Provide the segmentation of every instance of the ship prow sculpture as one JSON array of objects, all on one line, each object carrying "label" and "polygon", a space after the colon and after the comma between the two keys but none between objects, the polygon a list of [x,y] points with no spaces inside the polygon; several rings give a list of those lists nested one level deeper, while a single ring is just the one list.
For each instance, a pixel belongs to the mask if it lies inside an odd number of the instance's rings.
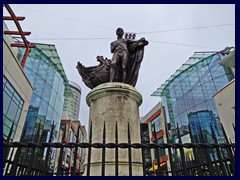
[{"label": "ship prow sculpture", "polygon": [[79,73],[82,78],[82,80],[85,84],[85,85],[91,89],[103,83],[110,82],[121,82],[129,84],[135,86],[137,81],[139,69],[143,58],[144,52],[144,46],[148,45],[148,42],[144,37],[139,40],[133,40],[135,37],[135,35],[128,34],[128,38],[126,33],[124,39],[123,36],[124,32],[122,28],[118,28],[116,31],[117,36],[117,40],[111,43],[110,48],[113,55],[111,60],[103,57],[104,56],[97,56],[97,61],[101,64],[94,66],[86,67],[79,62],[77,64],[77,68]]},{"label": "ship prow sculpture", "polygon": [[85,85],[91,89],[103,83],[109,82],[109,71],[111,62],[112,61],[108,59],[103,57],[104,56],[97,56],[97,61],[101,64],[94,66],[86,67],[79,62],[78,61],[77,68],[79,73],[82,78],[82,80],[85,84]]}]

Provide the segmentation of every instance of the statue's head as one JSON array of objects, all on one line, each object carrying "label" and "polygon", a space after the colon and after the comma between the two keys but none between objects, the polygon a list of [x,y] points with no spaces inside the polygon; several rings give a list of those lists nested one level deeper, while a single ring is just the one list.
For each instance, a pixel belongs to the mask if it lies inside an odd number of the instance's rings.
[{"label": "statue's head", "polygon": [[117,36],[123,36],[124,32],[125,31],[121,28],[117,28],[116,33]]}]

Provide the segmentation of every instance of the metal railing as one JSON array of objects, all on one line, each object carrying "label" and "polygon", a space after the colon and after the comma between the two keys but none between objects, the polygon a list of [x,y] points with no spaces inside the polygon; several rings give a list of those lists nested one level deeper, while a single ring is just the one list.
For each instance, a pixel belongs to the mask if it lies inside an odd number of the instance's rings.
[{"label": "metal railing", "polygon": [[[67,143],[64,141],[65,137],[65,132],[63,135],[62,142],[56,142],[52,143],[42,142],[38,143],[30,142],[9,142],[5,140],[3,143],[4,155],[4,176],[61,176],[65,175],[74,176],[81,175],[76,166],[77,154],[74,155],[72,165],[69,170],[64,169],[61,164],[63,156],[64,148],[69,148],[77,152],[80,147],[88,150],[88,154],[85,172],[86,176],[91,176],[91,163],[92,149],[96,148],[98,149],[102,149],[102,157],[101,176],[105,176],[106,165],[105,167],[106,148],[115,150],[115,172],[115,176],[119,176],[119,164],[118,160],[119,158],[118,149],[127,149],[128,163],[128,172],[129,176],[132,176],[132,149],[140,149],[142,154],[142,172],[143,176],[147,176],[151,175],[158,176],[235,176],[235,143],[228,142],[224,129],[223,128],[226,143],[218,144],[212,128],[211,126],[214,142],[215,143],[182,143],[178,126],[177,128],[179,143],[143,143],[143,137],[141,137],[142,143],[131,143],[131,135],[129,125],[129,123],[127,128],[128,138],[128,143],[118,143],[118,128],[116,122],[115,142],[110,143],[106,143],[106,129],[104,123],[102,138],[103,136],[102,142],[96,143],[92,143],[92,125],[90,124],[89,142],[77,143],[79,142],[71,142]],[[160,164],[160,160],[157,160],[157,170],[150,172],[145,166],[145,162],[144,153],[146,149],[151,149],[157,152],[161,149],[167,150],[170,164],[169,170],[163,170]],[[44,160],[34,161],[37,149],[46,149],[48,154],[51,148],[60,149],[57,165],[57,170],[50,168],[47,162],[49,161],[48,156]],[[184,153],[184,149],[192,149],[194,158],[188,159]],[[24,147],[31,152],[26,158],[21,158],[21,152]],[[179,155],[178,159],[173,153],[178,151]],[[191,130],[190,133],[190,137],[192,138]]]}]

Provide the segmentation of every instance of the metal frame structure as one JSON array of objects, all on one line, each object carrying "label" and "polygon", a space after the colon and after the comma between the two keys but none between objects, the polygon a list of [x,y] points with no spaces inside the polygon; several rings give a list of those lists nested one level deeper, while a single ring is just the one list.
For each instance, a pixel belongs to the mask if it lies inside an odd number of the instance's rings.
[{"label": "metal frame structure", "polygon": [[33,48],[37,46],[28,42],[25,36],[31,34],[31,32],[27,32],[23,31],[20,25],[19,21],[22,21],[26,18],[24,17],[17,16],[19,17],[17,17],[9,5],[10,4],[3,4],[3,7],[5,7],[9,13],[11,15],[9,16],[3,16],[3,20],[10,20],[14,21],[15,24],[18,30],[19,31],[4,31],[4,34],[9,35],[20,35],[23,41],[23,44],[16,43],[12,43],[11,46],[11,47],[26,48],[21,65],[23,69],[28,55],[31,51],[30,47],[31,48]]},{"label": "metal frame structure", "polygon": [[[9,138],[3,142],[4,168],[4,176],[65,176],[63,175],[72,176],[82,175],[77,173],[76,162],[77,157],[75,153],[73,165],[70,172],[65,172],[61,165],[64,148],[69,148],[77,152],[78,148],[84,148],[88,149],[87,165],[85,171],[87,176],[91,176],[91,158],[92,154],[91,152],[92,148],[102,149],[102,166],[99,176],[105,176],[106,171],[105,160],[107,155],[106,152],[106,148],[115,149],[115,164],[113,164],[115,171],[115,176],[119,176],[119,155],[118,153],[119,149],[127,149],[128,163],[129,168],[128,169],[129,176],[132,176],[132,149],[141,149],[143,162],[142,163],[142,172],[143,176],[235,176],[235,143],[228,142],[225,131],[223,132],[227,143],[220,144],[218,143],[212,127],[211,128],[213,135],[214,143],[192,143],[194,142],[186,143],[182,143],[179,128],[177,128],[179,142],[177,143],[152,143],[143,143],[143,137],[141,137],[141,143],[131,143],[131,136],[129,123],[127,129],[128,143],[119,143],[118,138],[118,126],[116,122],[115,142],[106,143],[106,133],[105,122],[104,124],[102,138],[103,136],[102,142],[92,143],[92,126],[90,123],[90,128],[89,141],[80,143],[78,141],[74,142],[66,142],[65,140],[66,132],[64,132],[61,142],[9,142]],[[150,172],[145,168],[144,151],[147,149],[153,149],[157,155],[160,148],[169,150],[169,157],[171,168],[171,170],[165,171],[161,168],[159,160],[156,165],[158,168],[152,172]],[[48,164],[50,148],[59,148],[60,152],[57,163],[57,170],[55,171],[49,168]],[[34,160],[36,157],[36,148],[47,149],[47,155],[45,159],[40,162]],[[187,159],[183,149],[193,149],[194,159],[191,160]],[[21,150],[24,148],[28,148],[31,152],[30,157],[21,158]],[[180,151],[180,157],[177,161],[173,159],[173,151]],[[204,160],[202,161],[198,158],[199,152],[203,152]],[[211,151],[215,151],[214,157],[211,157]],[[51,136],[52,136],[54,124],[52,125]],[[190,136],[192,140],[192,134],[190,130]]]}]

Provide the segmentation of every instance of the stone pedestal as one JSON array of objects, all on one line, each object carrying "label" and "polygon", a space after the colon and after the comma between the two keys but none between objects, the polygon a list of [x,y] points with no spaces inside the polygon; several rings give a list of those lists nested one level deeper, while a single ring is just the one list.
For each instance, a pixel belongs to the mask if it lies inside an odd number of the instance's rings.
[{"label": "stone pedestal", "polygon": [[[142,97],[140,93],[132,86],[124,83],[114,82],[102,84],[94,88],[87,96],[87,103],[90,108],[89,127],[92,121],[92,143],[102,143],[103,139],[103,127],[105,121],[106,133],[106,143],[115,143],[116,122],[118,127],[118,143],[128,143],[128,122],[130,126],[130,135],[131,143],[140,143],[140,130],[139,107],[142,102]],[[91,155],[91,165],[90,176],[100,176],[102,168],[102,149],[92,148]],[[118,148],[118,175],[123,176],[129,176],[129,168],[128,149]],[[137,176],[142,176],[142,159],[141,150],[137,149],[131,148],[132,170],[132,175]],[[105,176],[115,176],[115,149],[106,148],[105,167]],[[85,165],[85,176],[86,174],[86,164]],[[86,157],[85,163],[88,163]]]}]

